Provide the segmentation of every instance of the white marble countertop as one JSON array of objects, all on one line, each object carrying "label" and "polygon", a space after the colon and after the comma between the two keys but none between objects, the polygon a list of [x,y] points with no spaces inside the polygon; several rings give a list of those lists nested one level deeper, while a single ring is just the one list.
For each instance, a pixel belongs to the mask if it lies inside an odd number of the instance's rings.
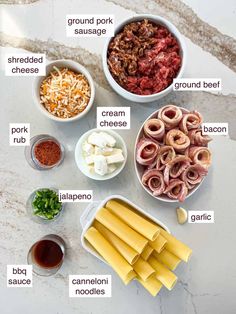
[{"label": "white marble countertop", "polygon": [[[236,6],[234,0],[228,0],[227,4],[219,0],[210,3],[203,0],[165,1],[110,0],[86,1],[76,0],[64,1],[60,0],[20,1],[0,1],[4,3],[1,7],[0,41],[2,60],[5,53],[13,50],[17,52],[25,51],[46,52],[49,59],[70,58],[83,64],[90,70],[96,80],[96,96],[95,105],[86,117],[78,122],[61,125],[48,120],[36,109],[32,99],[32,78],[5,77],[1,63],[1,92],[0,122],[1,126],[0,167],[0,306],[2,314],[72,314],[76,313],[83,314],[121,314],[125,313],[136,314],[171,314],[175,313],[188,314],[234,314],[236,306],[235,292],[236,288],[236,258],[235,245],[236,235],[235,222],[236,216],[234,194],[234,174],[236,174],[236,126],[235,122],[236,112],[236,49],[235,18]],[[151,297],[136,281],[125,287],[109,267],[96,259],[83,249],[80,242],[81,229],[79,219],[87,204],[69,204],[60,220],[49,225],[35,224],[26,214],[25,203],[30,192],[40,186],[55,186],[65,189],[94,189],[94,200],[100,200],[111,194],[120,194],[126,196],[151,214],[163,221],[178,238],[186,242],[195,251],[189,264],[182,263],[176,272],[179,278],[177,285],[171,293],[163,289],[156,298]],[[185,77],[221,77],[223,82],[223,93],[213,94],[204,92],[172,93],[160,102],[147,105],[129,103],[111,91],[104,78],[101,68],[101,55],[104,39],[74,39],[66,37],[64,21],[67,13],[114,13],[118,22],[136,13],[160,14],[170,19],[185,36],[189,55]],[[213,156],[213,165],[208,176],[198,191],[191,197],[185,201],[183,207],[189,210],[215,210],[215,224],[186,224],[182,227],[176,222],[175,204],[167,204],[156,201],[143,190],[134,174],[133,151],[135,138],[142,121],[157,108],[170,101],[188,108],[197,108],[208,122],[230,122],[230,137],[215,137],[211,145]],[[95,182],[83,176],[77,168],[73,156],[76,142],[84,132],[96,126],[96,106],[131,106],[131,130],[119,132],[126,141],[128,149],[128,161],[126,167],[118,177],[108,182]],[[61,235],[67,242],[67,257],[63,266],[56,276],[47,278],[33,276],[33,288],[6,288],[6,264],[26,264],[26,255],[31,244],[47,233],[55,233]],[[47,133],[61,139],[66,148],[66,157],[64,162],[58,169],[43,173],[35,171],[28,166],[24,157],[24,148],[8,146],[8,128],[10,122],[29,122],[31,126],[31,135]],[[112,298],[93,299],[69,298],[68,279],[69,274],[112,274]]]}]

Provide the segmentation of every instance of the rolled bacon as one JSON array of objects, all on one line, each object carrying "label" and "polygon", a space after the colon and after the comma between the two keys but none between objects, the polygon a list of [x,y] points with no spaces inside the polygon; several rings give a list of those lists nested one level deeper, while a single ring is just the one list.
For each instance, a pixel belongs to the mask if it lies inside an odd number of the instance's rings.
[{"label": "rolled bacon", "polygon": [[167,130],[177,126],[181,120],[183,115],[181,109],[175,106],[170,104],[170,105],[165,106],[161,109],[159,110],[158,114],[158,118],[162,120],[164,123]]},{"label": "rolled bacon", "polygon": [[165,165],[174,159],[176,155],[174,148],[171,146],[164,146],[160,147],[157,154],[156,167],[157,170],[163,170],[165,167]]},{"label": "rolled bacon", "polygon": [[188,189],[186,185],[182,180],[178,179],[171,179],[169,183],[164,192],[168,197],[172,199],[179,200],[179,202],[183,202],[185,199],[188,193]]},{"label": "rolled bacon", "polygon": [[191,159],[186,156],[182,155],[178,155],[171,161],[167,164],[164,170],[164,182],[168,185],[170,181],[170,178],[177,178],[183,173],[185,169],[189,167],[191,160]]},{"label": "rolled bacon", "polygon": [[182,130],[187,135],[190,130],[198,128],[201,124],[203,120],[201,114],[196,111],[191,112],[193,113],[189,113],[183,114],[183,116],[180,122],[179,126],[180,130]]},{"label": "rolled bacon", "polygon": [[144,125],[144,132],[147,137],[150,137],[155,139],[156,140],[160,141],[163,139],[165,132],[165,126],[163,122],[159,119],[150,119],[149,121],[148,119]]},{"label": "rolled bacon", "polygon": [[142,183],[146,186],[148,186],[151,191],[152,191],[154,196],[157,196],[162,195],[165,189],[165,185],[163,176],[162,172],[161,172],[156,169],[151,169],[145,171],[142,177]]},{"label": "rolled bacon", "polygon": [[166,140],[165,138],[166,144],[171,146],[178,152],[184,152],[186,149],[190,144],[190,140],[188,136],[181,131],[177,129],[173,129],[169,131],[168,132],[166,135]]},{"label": "rolled bacon", "polygon": [[159,146],[159,145],[152,140],[147,138],[143,138],[138,142],[136,152],[136,159],[139,164],[143,165],[148,166],[152,164],[156,158]]},{"label": "rolled bacon", "polygon": [[181,178],[183,182],[185,182],[186,185],[188,189],[192,189],[193,188],[203,180],[203,177],[207,175],[208,171],[208,170],[201,165],[199,164],[193,164],[195,165],[191,165],[187,168],[184,171],[181,175]]},{"label": "rolled bacon", "polygon": [[190,131],[189,131],[188,135],[190,139],[190,143],[193,145],[200,146],[207,146],[208,144],[208,143],[213,139],[207,135],[204,135],[203,136],[202,131],[199,127],[198,129],[194,129]]},{"label": "rolled bacon", "polygon": [[211,153],[207,147],[203,147],[193,146],[189,148],[189,156],[192,160],[194,164],[199,164],[206,168],[208,168],[211,164]]}]

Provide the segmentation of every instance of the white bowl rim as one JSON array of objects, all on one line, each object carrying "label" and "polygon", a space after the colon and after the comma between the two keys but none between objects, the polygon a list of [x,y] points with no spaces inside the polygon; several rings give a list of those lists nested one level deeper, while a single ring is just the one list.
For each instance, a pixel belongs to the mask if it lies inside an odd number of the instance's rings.
[{"label": "white bowl rim", "polygon": [[119,85],[116,81],[111,74],[107,64],[107,52],[108,46],[111,40],[117,33],[121,28],[130,23],[134,21],[138,21],[146,18],[151,20],[157,23],[159,22],[168,28],[169,31],[171,29],[175,31],[170,31],[178,41],[181,49],[182,55],[181,66],[176,78],[182,77],[184,71],[186,66],[186,57],[187,51],[185,42],[182,35],[179,31],[174,24],[173,24],[168,20],[158,15],[148,14],[138,14],[124,20],[116,26],[115,31],[115,35],[112,37],[108,37],[105,42],[103,49],[102,59],[103,63],[103,68],[109,84],[111,80],[116,87],[120,94],[124,94],[130,97],[136,97],[141,100],[148,100],[153,101],[153,97],[159,96],[159,98],[163,97],[173,89],[173,82],[166,88],[160,92],[149,95],[140,95],[130,92]]},{"label": "white bowl rim", "polygon": [[75,117],[63,119],[55,116],[46,110],[39,102],[37,84],[38,82],[42,82],[47,76],[48,75],[40,76],[35,76],[34,80],[33,81],[33,89],[32,93],[33,95],[33,99],[37,107],[40,111],[42,113],[47,117],[52,120],[63,123],[75,121],[80,119],[87,114],[93,105],[95,96],[95,86],[94,81],[91,75],[87,69],[84,66],[77,62],[73,60],[69,59],[58,59],[51,61],[47,62],[46,67],[46,71],[47,73],[47,68],[54,65],[60,67],[64,66],[70,68],[70,66],[75,68],[79,72],[80,72],[85,75],[89,83],[91,91],[91,94],[90,99],[88,104],[83,112],[77,114]]},{"label": "white bowl rim", "polygon": [[[113,178],[117,176],[124,168],[126,164],[128,155],[127,147],[125,142],[123,138],[118,133],[113,130],[106,130],[95,128],[89,130],[81,135],[81,136],[78,140],[75,147],[75,151],[74,155],[76,164],[78,168],[85,176],[97,181],[105,181]],[[93,132],[105,132],[111,135],[117,139],[121,142],[123,154],[125,159],[119,168],[118,168],[113,172],[104,176],[100,176],[98,175],[94,176],[88,172],[89,173],[85,173],[78,160],[78,156],[77,154],[82,144],[82,142]]]},{"label": "white bowl rim", "polygon": [[[134,153],[134,161],[135,171],[138,179],[141,185],[146,192],[156,199],[157,199],[164,202],[170,202],[174,203],[179,202],[179,200],[171,199],[164,195],[165,196],[154,196],[152,192],[146,187],[143,184],[141,180],[141,176],[139,173],[137,160],[136,162],[136,150],[137,144],[140,139],[143,128],[146,121],[152,118],[157,115],[160,110],[164,107],[163,105],[163,107],[157,110],[148,116],[143,123],[139,130],[135,140]],[[185,199],[186,199],[195,193],[201,185],[205,179],[205,177],[203,177],[202,181],[198,184],[192,189],[190,191],[187,195]],[[178,106],[176,107],[180,108],[183,112],[188,113],[191,111],[183,107]]]}]

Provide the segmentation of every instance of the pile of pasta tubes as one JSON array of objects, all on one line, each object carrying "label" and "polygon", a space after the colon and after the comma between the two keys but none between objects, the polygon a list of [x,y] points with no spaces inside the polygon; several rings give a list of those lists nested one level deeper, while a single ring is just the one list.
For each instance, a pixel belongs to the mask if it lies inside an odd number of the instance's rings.
[{"label": "pile of pasta tubes", "polygon": [[182,260],[187,262],[192,252],[190,248],[178,240],[154,222],[127,204],[117,199],[106,202],[108,203],[96,213],[95,219],[92,225],[86,232],[84,236],[89,243],[98,253],[114,270],[126,285],[133,279],[137,279],[141,284],[145,288],[155,297],[164,285],[168,290],[172,290],[177,281],[177,277],[173,272]]}]

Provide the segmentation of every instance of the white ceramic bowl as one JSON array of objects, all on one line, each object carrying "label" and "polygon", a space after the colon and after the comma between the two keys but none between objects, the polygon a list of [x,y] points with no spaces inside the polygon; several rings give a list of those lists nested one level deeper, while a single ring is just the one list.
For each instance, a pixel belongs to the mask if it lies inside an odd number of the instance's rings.
[{"label": "white ceramic bowl", "polygon": [[[52,120],[62,122],[69,122],[81,119],[84,116],[88,113],[92,106],[94,101],[95,93],[95,86],[92,78],[90,74],[87,69],[80,64],[71,60],[67,60],[61,59],[62,60],[58,60],[51,62],[49,62],[46,67],[46,75],[44,76],[36,76],[33,82],[33,99],[38,109],[47,117]],[[82,73],[87,79],[89,83],[91,90],[91,96],[89,102],[87,106],[83,112],[77,114],[75,117],[63,119],[55,116],[49,112],[44,107],[40,102],[40,93],[39,95],[40,87],[42,82],[50,73],[50,72],[54,70],[52,66],[56,66],[58,68],[67,68],[72,70],[76,72]]]},{"label": "white ceramic bowl", "polygon": [[[174,199],[170,199],[167,195],[154,196],[148,187],[144,186],[142,182],[143,166],[139,164],[136,160],[136,148],[139,141],[143,135],[143,127],[147,120],[154,118],[156,118],[160,109],[153,113],[145,120],[140,129],[136,138],[134,152],[134,161],[136,174],[140,183],[146,192],[147,192],[153,197],[161,201],[168,202],[179,202],[179,201]],[[203,177],[203,180],[192,189],[190,191],[187,195],[185,199],[186,199],[195,193],[198,189],[202,183],[204,181],[205,177]],[[182,107],[178,107],[185,113],[187,113],[190,111]]]},{"label": "white ceramic bowl", "polygon": [[100,260],[107,264],[107,263],[94,249],[88,242],[84,237],[84,235],[88,229],[92,226],[93,222],[94,222],[96,213],[100,210],[100,208],[104,207],[107,202],[111,200],[117,199],[122,201],[126,203],[132,207],[135,208],[138,213],[141,213],[142,216],[146,217],[164,229],[169,233],[170,233],[170,231],[166,225],[159,220],[155,218],[151,215],[146,212],[141,208],[126,198],[120,195],[111,195],[102,201],[94,202],[90,203],[87,207],[82,214],[80,218],[80,221],[82,228],[81,240],[83,248]]},{"label": "white ceramic bowl", "polygon": [[119,174],[123,169],[126,163],[127,159],[127,150],[126,145],[122,137],[117,133],[111,130],[105,130],[103,131],[113,136],[116,140],[116,146],[114,147],[122,149],[125,160],[121,163],[117,164],[118,165],[117,169],[113,172],[109,174],[102,176],[98,174],[90,172],[88,166],[85,161],[84,154],[82,148],[82,146],[85,141],[91,133],[96,132],[100,132],[104,130],[98,129],[91,129],[80,137],[76,145],[75,150],[75,159],[77,166],[83,174],[92,179],[102,181],[107,180],[113,178]]},{"label": "white ceramic bowl", "polygon": [[[107,38],[104,46],[103,53],[103,69],[106,77],[108,81],[111,86],[118,94],[127,99],[131,101],[142,103],[146,103],[158,100],[165,96],[172,91],[173,87],[173,83],[166,88],[162,91],[158,93],[150,95],[138,95],[130,92],[125,89],[118,84],[113,77],[110,72],[107,62],[107,54],[108,46],[112,38]],[[180,52],[182,60],[181,67],[178,74],[176,78],[182,77],[185,68],[186,62],[186,46],[183,38],[181,34],[178,30],[174,25],[164,18],[159,16],[148,14],[143,14],[141,15],[137,15],[131,18],[125,20],[116,27],[115,31],[115,35],[120,32],[125,25],[133,22],[142,20],[147,19],[153,22],[164,26],[174,35],[177,40],[180,47]]]}]

